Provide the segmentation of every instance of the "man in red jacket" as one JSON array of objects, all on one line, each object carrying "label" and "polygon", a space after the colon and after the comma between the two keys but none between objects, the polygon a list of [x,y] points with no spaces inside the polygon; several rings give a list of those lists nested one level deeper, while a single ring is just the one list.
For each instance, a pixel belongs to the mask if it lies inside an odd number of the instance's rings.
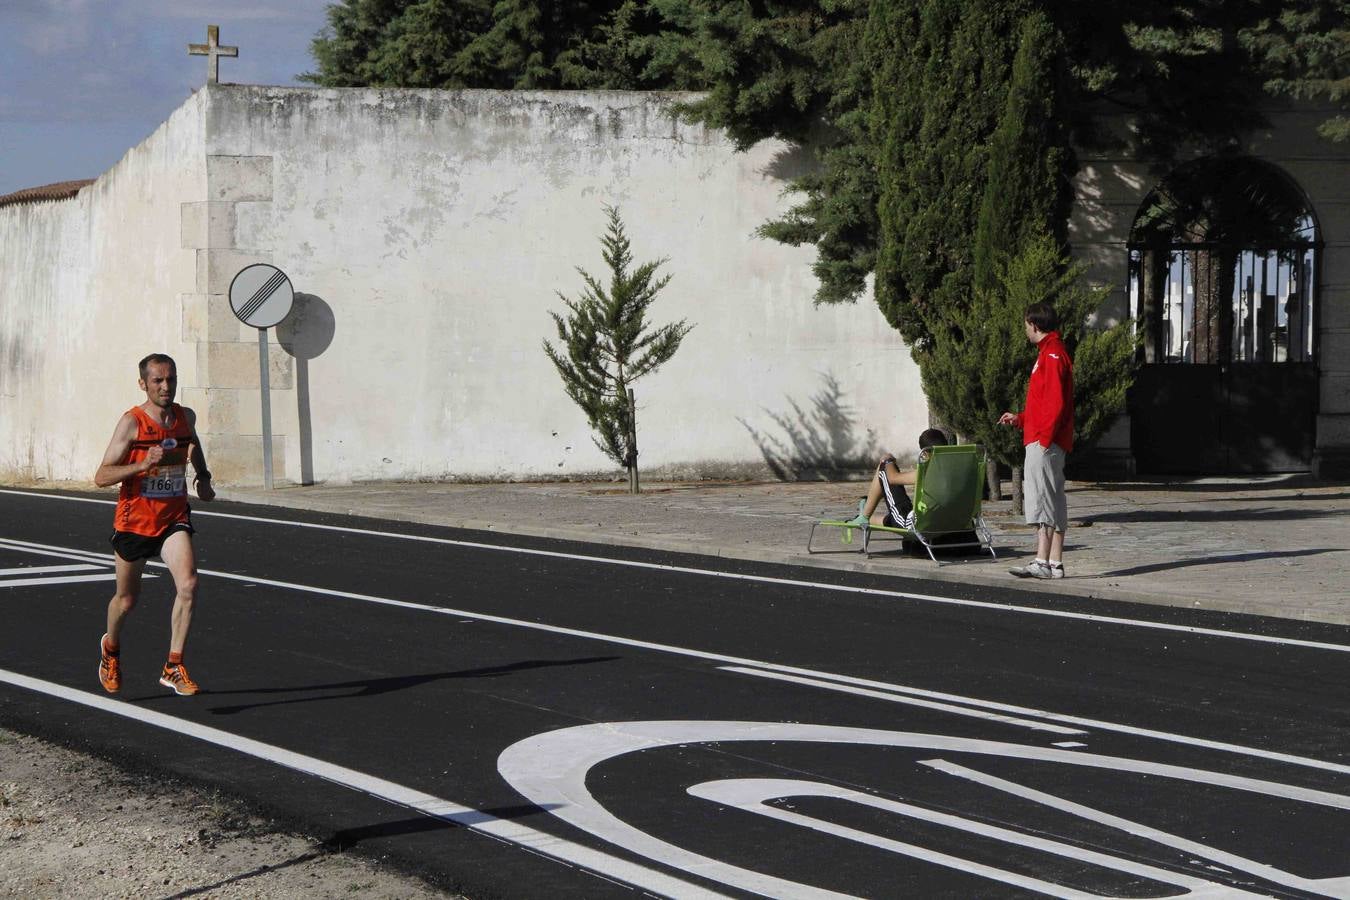
[{"label": "man in red jacket", "polygon": [[1024,319],[1026,336],[1038,349],[1038,358],[1030,377],[1023,413],[1003,412],[998,424],[1022,427],[1025,451],[1024,476],[1025,521],[1038,526],[1036,559],[1027,565],[1010,570],[1013,575],[1026,578],[1056,579],[1065,577],[1062,555],[1068,519],[1064,472],[1065,457],[1072,449],[1074,418],[1072,362],[1057,330],[1058,320],[1053,308],[1048,303],[1036,303],[1028,307]]}]

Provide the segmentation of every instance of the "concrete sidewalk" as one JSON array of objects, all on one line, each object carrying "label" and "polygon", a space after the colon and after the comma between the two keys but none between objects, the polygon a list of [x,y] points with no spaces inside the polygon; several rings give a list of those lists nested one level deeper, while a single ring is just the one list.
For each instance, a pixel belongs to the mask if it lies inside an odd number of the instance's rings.
[{"label": "concrete sidewalk", "polygon": [[[984,504],[1000,559],[972,555],[935,565],[928,559],[886,552],[867,559],[857,552],[807,555],[806,542],[811,523],[819,518],[848,516],[866,489],[865,483],[649,483],[640,496],[628,496],[625,485],[596,483],[378,483],[221,490],[227,500],[511,533],[608,543],[737,558],[947,580],[1350,625],[1350,485],[1314,482],[1301,475],[1150,483],[1071,483],[1066,580],[1049,582],[1014,579],[1006,570],[1029,559],[1035,543],[1031,530],[1010,514],[1008,500]],[[836,531],[817,535],[817,547],[845,551]],[[889,550],[897,545],[882,542],[872,549]]]}]

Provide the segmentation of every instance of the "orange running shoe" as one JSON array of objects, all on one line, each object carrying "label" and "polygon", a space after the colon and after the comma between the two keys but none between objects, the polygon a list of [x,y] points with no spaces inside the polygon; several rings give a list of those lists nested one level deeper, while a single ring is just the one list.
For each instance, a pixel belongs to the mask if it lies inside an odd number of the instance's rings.
[{"label": "orange running shoe", "polygon": [[105,691],[111,694],[118,693],[121,687],[120,664],[118,655],[108,653],[105,642],[107,635],[105,634],[100,640],[100,649],[101,659],[98,672],[100,682]]},{"label": "orange running shoe", "polygon": [[171,689],[178,695],[193,695],[199,692],[199,687],[190,677],[184,665],[166,663],[163,668],[159,680],[160,684]]}]

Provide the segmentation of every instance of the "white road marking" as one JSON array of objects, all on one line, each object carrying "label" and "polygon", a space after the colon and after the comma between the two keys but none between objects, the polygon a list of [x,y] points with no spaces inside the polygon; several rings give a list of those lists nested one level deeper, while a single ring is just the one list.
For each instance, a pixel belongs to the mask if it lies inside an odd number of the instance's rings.
[{"label": "white road marking", "polygon": [[827,681],[784,674],[760,669],[732,666],[721,666],[721,670],[745,674],[814,687],[819,687],[891,702],[917,706],[1037,730],[1061,734],[1086,734],[1083,730],[1063,727],[1030,720],[970,709],[951,704],[922,699],[900,693],[845,686]]},{"label": "white road marking", "polygon": [[[531,802],[575,826],[644,857],[711,878],[731,886],[772,896],[811,897],[823,895],[818,889],[749,870],[684,849],[635,828],[609,812],[589,790],[587,776],[597,765],[629,753],[704,743],[753,742],[804,742],[918,749],[1063,764],[1211,785],[1273,798],[1350,811],[1350,796],[1224,773],[1135,759],[941,735],[795,723],[724,721],[641,721],[601,723],[569,727],[529,737],[510,746],[498,757],[498,772]],[[1345,883],[1340,878],[1321,881],[1303,880],[1319,889],[1337,889]],[[1286,874],[1258,863],[1262,875]],[[1196,850],[1239,859],[1194,843]],[[1156,837],[1173,837],[1157,831]]]},{"label": "white road marking", "polygon": [[952,815],[826,783],[786,779],[748,778],[706,782],[689,787],[686,792],[696,797],[957,870],[1053,896],[1068,898],[1101,898],[1100,894],[1088,893],[884,837],[769,804],[771,800],[800,797],[823,797],[848,801],[922,821],[1145,878],[1188,890],[1191,895],[1203,892],[1231,897],[1259,896],[1221,884],[1061,842]]},{"label": "white road marking", "polygon": [[[102,555],[71,548],[53,548],[49,546],[11,539],[0,538],[0,549],[7,549],[11,551],[85,561],[91,565],[58,566],[8,570],[0,570],[0,574],[6,571],[25,572],[90,569],[112,569],[115,565],[114,559],[111,553]],[[102,575],[68,579],[68,581],[94,581],[115,580],[115,572],[108,572]],[[22,586],[24,582],[0,580],[0,586]],[[34,579],[34,583],[41,584],[58,581],[55,579]],[[159,577],[147,571],[142,573],[144,579],[153,579]],[[162,564],[152,564],[165,568]]]},{"label": "white road marking", "polygon": [[[1270,864],[1249,859],[1116,816],[993,776],[939,759],[919,761],[924,765],[949,774],[1137,836],[1159,843],[1239,871],[1243,871],[1288,887],[1305,890],[1318,891],[1338,884],[1345,886],[1345,879],[1309,879],[1279,869]],[[1224,783],[1214,778],[1204,783],[1217,784]],[[1126,771],[1148,771],[1140,766]]]},{"label": "white road marking", "polygon": [[31,575],[54,572],[88,571],[100,568],[91,564],[73,564],[71,565],[45,566],[19,567],[0,569],[0,576],[23,575]]},{"label": "white road marking", "polygon": [[1068,741],[1056,742],[1051,746],[1053,746],[1065,749],[1072,749],[1085,747],[1088,745],[1082,742]]},{"label": "white road marking", "polygon": [[629,885],[673,897],[717,897],[724,896],[686,880],[608,854],[491,814],[365,773],[208,726],[6,670],[0,669],[2,682],[162,728],[318,778],[530,850],[544,856],[575,865]]},{"label": "white road marking", "polygon": [[107,581],[115,581],[116,577],[115,573],[106,572],[101,574],[97,574],[78,576],[12,579],[6,579],[0,580],[0,588],[11,588],[29,586],[43,586],[73,583]]},{"label": "white road marking", "polygon": [[[754,664],[764,670],[782,672],[786,671],[799,672],[843,684],[856,684],[897,693],[945,699],[971,706],[1018,713],[1087,728],[1115,732],[1207,749],[1244,755],[1350,775],[1350,765],[1346,765],[1256,748],[1192,737],[1101,720],[1006,704],[975,698],[848,676],[800,669],[769,663]],[[744,670],[744,674],[770,676],[751,670]],[[817,687],[828,687],[827,682],[821,682]]]},{"label": "white road marking", "polygon": [[[1006,613],[1012,612],[1090,622],[1313,649],[1350,653],[1350,645],[1232,631],[1070,611],[964,599],[941,596],[729,572],[538,549],[514,547],[478,542],[244,515],[194,510],[193,515],[288,526],[526,555],[565,559],[601,564],[814,589],[991,610]],[[113,505],[114,501],[0,489],[0,493],[27,497]]]},{"label": "white road marking", "polygon": [[[1016,706],[902,685],[898,685],[665,644],[500,616],[451,607],[444,607],[199,568],[198,574],[248,583],[441,615],[471,618],[476,620],[699,659],[813,678],[919,696],[953,701],[969,706],[1018,713],[1085,728],[1112,731],[1197,747],[1234,753],[1349,775],[1350,766],[1310,758],[1093,719]],[[150,562],[150,566],[168,568],[162,563]]]},{"label": "white road marking", "polygon": [[40,544],[9,538],[0,538],[0,547],[22,552],[68,559],[80,560],[111,567],[115,564],[113,553],[97,554],[73,548],[66,548],[50,549],[50,545]]}]

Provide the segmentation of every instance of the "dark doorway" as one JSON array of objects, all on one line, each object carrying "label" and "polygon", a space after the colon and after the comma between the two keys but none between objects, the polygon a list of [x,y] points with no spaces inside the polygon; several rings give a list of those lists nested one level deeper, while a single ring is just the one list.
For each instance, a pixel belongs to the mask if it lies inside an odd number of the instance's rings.
[{"label": "dark doorway", "polygon": [[1148,196],[1135,223],[1130,245],[1130,294],[1141,333],[1141,367],[1129,397],[1132,448],[1138,472],[1148,474],[1210,474],[1308,471],[1312,465],[1319,380],[1314,358],[1318,243],[1314,216],[1301,191],[1283,172],[1259,160],[1235,158],[1200,160],[1178,169]]}]

